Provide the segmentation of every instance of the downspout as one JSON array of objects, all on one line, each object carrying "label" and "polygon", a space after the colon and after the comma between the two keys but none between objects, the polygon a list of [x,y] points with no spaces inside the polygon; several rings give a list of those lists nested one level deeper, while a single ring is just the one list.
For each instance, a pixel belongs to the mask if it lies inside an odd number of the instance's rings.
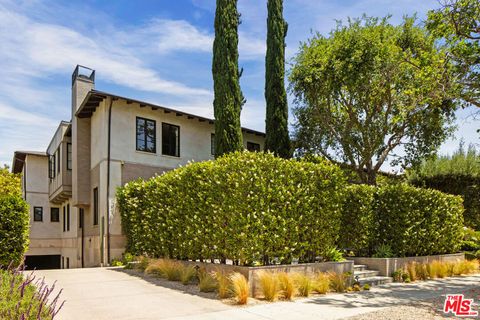
[{"label": "downspout", "polygon": [[107,243],[107,264],[110,265],[110,205],[109,201],[110,193],[110,171],[111,149],[111,124],[112,110],[113,100],[114,99],[110,98],[109,112],[108,119],[108,131],[107,162],[107,197],[106,201],[107,205],[107,216],[106,223]]}]

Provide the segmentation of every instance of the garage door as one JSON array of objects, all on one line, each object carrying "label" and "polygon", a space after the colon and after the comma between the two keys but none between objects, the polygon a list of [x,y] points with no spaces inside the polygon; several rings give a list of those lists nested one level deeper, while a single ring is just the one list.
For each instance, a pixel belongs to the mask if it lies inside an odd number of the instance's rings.
[{"label": "garage door", "polygon": [[61,265],[60,263],[61,259],[61,255],[33,255],[29,256],[26,256],[25,261],[25,266],[27,270],[31,270],[35,269],[39,270],[46,269],[60,269]]}]

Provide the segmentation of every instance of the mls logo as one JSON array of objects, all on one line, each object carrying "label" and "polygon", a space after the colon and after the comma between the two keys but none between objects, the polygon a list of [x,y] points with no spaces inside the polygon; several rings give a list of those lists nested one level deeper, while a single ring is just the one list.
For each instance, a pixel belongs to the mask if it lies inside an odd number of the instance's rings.
[{"label": "mls logo", "polygon": [[443,310],[445,314],[452,313],[456,316],[461,317],[465,317],[478,316],[478,311],[473,311],[472,309],[473,299],[465,299],[463,294],[459,294],[455,295],[447,295],[445,301],[444,306],[444,310]]}]

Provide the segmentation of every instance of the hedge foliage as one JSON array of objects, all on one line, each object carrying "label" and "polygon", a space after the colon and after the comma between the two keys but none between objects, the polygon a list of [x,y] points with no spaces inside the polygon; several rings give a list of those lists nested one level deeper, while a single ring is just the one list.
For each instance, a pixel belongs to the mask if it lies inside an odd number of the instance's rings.
[{"label": "hedge foliage", "polygon": [[129,251],[135,254],[145,254],[156,257],[160,256],[181,259],[230,259],[244,265],[250,265],[256,263],[269,264],[276,261],[289,262],[295,257],[305,262],[312,261],[335,246],[339,232],[343,193],[346,183],[343,173],[337,166],[325,162],[316,164],[301,161],[276,158],[272,154],[236,152],[212,161],[191,164],[146,181],[138,180],[118,189],[117,197]]},{"label": "hedge foliage", "polygon": [[394,184],[376,188],[366,185],[349,186],[342,217],[342,225],[340,247],[355,251],[356,255],[369,256],[375,253],[377,249],[383,246],[388,246],[396,257],[409,256],[416,256],[459,252],[463,231],[463,209],[461,197],[445,194],[436,190],[416,188],[407,184]]},{"label": "hedge foliage", "polygon": [[0,266],[7,266],[11,264],[16,265],[20,264],[23,260],[24,254],[28,247],[29,225],[29,212],[28,205],[22,197],[21,193],[19,176],[12,174],[5,168],[0,168]]},{"label": "hedge foliage", "polygon": [[146,181],[138,180],[128,184],[118,190],[117,199],[122,218],[122,224],[127,240],[127,250],[132,254],[181,259],[229,259],[243,265],[280,263],[287,263],[296,258],[303,262],[310,262],[327,253],[336,246],[353,250],[359,255],[370,255],[381,246],[389,245],[396,256],[440,254],[456,252],[461,244],[463,220],[462,198],[435,191],[417,188],[404,184],[385,185],[380,187],[364,185],[347,185],[345,176],[339,167],[324,161],[315,163],[277,158],[270,154],[259,153],[237,152],[212,161],[191,164]]}]

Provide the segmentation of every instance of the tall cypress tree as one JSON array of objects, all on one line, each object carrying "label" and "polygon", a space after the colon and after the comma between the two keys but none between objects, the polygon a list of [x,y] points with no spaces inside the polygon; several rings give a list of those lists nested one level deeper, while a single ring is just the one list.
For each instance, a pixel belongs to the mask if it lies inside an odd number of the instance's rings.
[{"label": "tall cypress tree", "polygon": [[291,157],[291,146],[288,129],[288,104],[284,81],[285,71],[285,38],[287,33],[288,25],[283,17],[283,0],[268,0],[267,37],[266,68],[265,96],[266,102],[266,132],[265,149],[274,152],[275,155],[285,158]]},{"label": "tall cypress tree", "polygon": [[237,8],[237,0],[217,0],[215,20],[215,37],[213,47],[213,56],[212,69],[214,84],[214,105],[215,127],[215,156],[217,157],[223,154],[239,150],[243,150],[243,145],[240,121],[240,116],[243,100],[243,96],[240,87],[239,80],[240,74],[238,66],[238,28],[240,17]]}]

